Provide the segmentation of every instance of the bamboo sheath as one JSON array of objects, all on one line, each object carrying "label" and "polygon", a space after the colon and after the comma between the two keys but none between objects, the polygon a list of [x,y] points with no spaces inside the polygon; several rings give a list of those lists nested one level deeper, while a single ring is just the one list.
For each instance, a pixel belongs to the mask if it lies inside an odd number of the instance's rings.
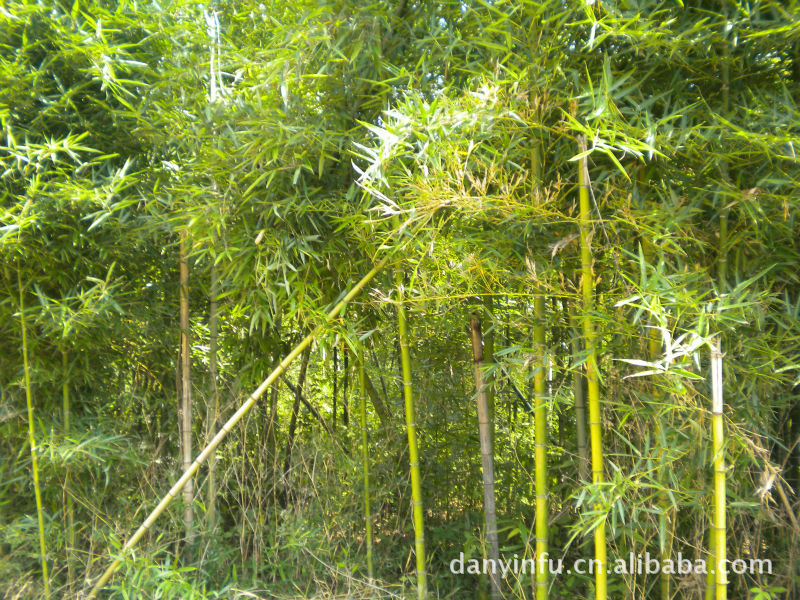
[{"label": "bamboo sheath", "polygon": [[726,541],[726,492],[724,446],[723,414],[722,356],[718,341],[714,341],[711,352],[712,392],[712,420],[714,463],[714,518],[713,527],[715,574],[715,600],[727,600]]},{"label": "bamboo sheath", "polygon": [[415,542],[418,599],[423,600],[427,599],[427,580],[425,550],[424,525],[420,471],[416,432],[416,422],[411,373],[407,320],[404,304],[403,285],[398,276],[398,293],[397,310],[404,400],[405,416],[409,448],[409,454]]},{"label": "bamboo sheath", "polygon": [[547,362],[545,350],[545,329],[544,325],[545,301],[543,295],[538,295],[535,300],[534,351],[537,358],[537,362],[534,373],[534,438],[535,480],[535,496],[536,514],[535,523],[536,545],[536,600],[548,600],[548,572],[545,560],[548,552],[548,503],[546,454],[547,440],[547,399],[545,373]]},{"label": "bamboo sheath", "polygon": [[[585,347],[587,352],[586,373],[588,392],[589,426],[591,453],[592,482],[596,486],[604,482],[600,398],[597,363],[596,335],[594,331],[592,316],[594,295],[594,280],[590,245],[591,217],[587,160],[585,156],[580,159],[578,169],[580,215],[579,213],[582,279],[583,319]],[[607,556],[605,526],[605,519],[601,519],[597,525],[594,533],[596,569],[595,574],[595,600],[607,600]],[[580,138],[580,152],[586,151],[585,140]]]},{"label": "bamboo sheath", "polygon": [[85,600],[92,600],[109,580],[120,565],[126,552],[133,548],[197,471],[202,463],[204,463],[230,431],[252,407],[269,387],[284,373],[289,366],[312,342],[328,322],[336,317],[346,306],[388,262],[388,256],[383,259],[359,281],[341,301],[327,313],[326,323],[320,324],[297,345],[278,365],[228,420],[177,481],[148,516],[139,528],[127,541],[120,552],[95,584]]},{"label": "bamboo sheath", "polygon": [[[483,482],[484,513],[489,557],[495,564],[499,564],[500,555],[496,513],[495,484],[493,457],[493,442],[490,431],[492,422],[487,394],[487,383],[483,377],[484,360],[483,347],[484,343],[479,315],[473,314],[470,320],[471,340],[472,345],[474,374],[476,386],[476,397]],[[489,575],[491,594],[493,600],[501,598],[500,584],[496,570],[490,570]]]}]

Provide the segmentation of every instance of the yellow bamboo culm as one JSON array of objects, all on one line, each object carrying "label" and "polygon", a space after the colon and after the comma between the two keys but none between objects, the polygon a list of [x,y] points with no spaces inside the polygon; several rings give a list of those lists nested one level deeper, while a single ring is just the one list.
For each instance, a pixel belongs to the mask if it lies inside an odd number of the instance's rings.
[{"label": "yellow bamboo culm", "polygon": [[227,421],[171,488],[132,536],[127,541],[118,555],[95,583],[85,600],[92,600],[111,578],[120,565],[124,557],[139,541],[174,499],[231,430],[253,406],[268,388],[281,377],[288,367],[313,341],[328,323],[341,313],[346,306],[388,262],[388,256],[383,259],[360,280],[341,301],[336,304],[326,315],[326,321],[313,329],[278,365]]},{"label": "yellow bamboo culm", "polygon": [[[578,170],[579,192],[579,219],[582,277],[583,323],[585,348],[587,355],[586,365],[587,395],[591,456],[592,482],[596,487],[604,482],[600,398],[597,364],[596,336],[591,313],[594,307],[594,280],[590,245],[591,217],[587,160],[585,156],[579,160]],[[607,556],[605,526],[605,518],[597,524],[594,532],[595,552],[595,600],[607,600]],[[580,151],[585,153],[586,147],[585,140],[581,137],[579,141]]]},{"label": "yellow bamboo culm", "polygon": [[411,365],[409,349],[407,319],[404,304],[404,295],[402,282],[398,276],[398,292],[397,311],[405,412],[405,417],[409,448],[409,454],[414,526],[418,600],[425,600],[427,596],[427,586],[425,548],[423,506],[422,501],[421,480],[416,432],[416,422],[411,371]]},{"label": "yellow bamboo culm", "polygon": [[545,374],[547,362],[545,350],[545,329],[544,325],[545,307],[544,297],[540,294],[535,300],[534,350],[537,362],[534,374],[534,390],[535,394],[534,413],[534,451],[536,520],[535,521],[536,547],[536,600],[548,600],[548,569],[546,560],[548,552],[548,502],[546,453],[547,437],[547,400]]},{"label": "yellow bamboo culm", "polygon": [[[659,541],[659,553],[663,565],[670,559],[672,547],[672,533],[669,527],[671,508],[665,492],[661,492],[658,499],[660,540]],[[649,359],[653,362],[657,361],[661,353],[660,331],[654,327],[650,332],[648,340]],[[671,576],[663,570],[659,574],[660,600],[671,600]],[[664,447],[659,450],[658,457],[659,468],[663,474],[666,468]],[[659,405],[663,400],[662,393],[657,384],[653,386],[653,400]],[[656,435],[659,440],[662,436],[661,418],[656,420]]]},{"label": "yellow bamboo culm", "polygon": [[715,588],[715,600],[727,600],[726,542],[726,493],[724,443],[723,418],[723,397],[722,356],[718,340],[714,341],[711,350],[712,396],[712,421],[714,464],[714,516],[713,521]]}]

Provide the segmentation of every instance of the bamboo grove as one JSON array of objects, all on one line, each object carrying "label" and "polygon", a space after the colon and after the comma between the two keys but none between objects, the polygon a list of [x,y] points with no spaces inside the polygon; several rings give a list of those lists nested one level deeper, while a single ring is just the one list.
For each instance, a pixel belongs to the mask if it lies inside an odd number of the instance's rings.
[{"label": "bamboo grove", "polygon": [[9,0],[0,7],[0,588],[3,598],[256,598],[787,599],[800,595],[800,229],[797,224],[800,128],[800,5],[794,0],[307,1],[126,2]]}]

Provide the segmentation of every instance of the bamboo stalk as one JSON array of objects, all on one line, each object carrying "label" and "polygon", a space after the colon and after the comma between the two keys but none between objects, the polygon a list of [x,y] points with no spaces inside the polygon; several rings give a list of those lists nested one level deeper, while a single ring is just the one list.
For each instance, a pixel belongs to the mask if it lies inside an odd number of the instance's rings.
[{"label": "bamboo stalk", "polygon": [[333,350],[333,355],[332,359],[333,363],[332,384],[332,418],[333,428],[336,429],[337,411],[337,402],[338,358],[338,344],[334,343]]},{"label": "bamboo stalk", "polygon": [[576,432],[578,456],[578,472],[580,481],[585,482],[589,480],[589,456],[586,435],[586,408],[584,387],[585,383],[585,376],[574,366],[577,362],[581,349],[579,333],[579,325],[574,309],[570,307],[570,321],[573,332],[572,342],[573,366],[573,388],[576,422]]},{"label": "bamboo stalk", "polygon": [[[491,421],[486,382],[483,375],[484,361],[483,347],[484,343],[481,328],[480,316],[473,314],[470,320],[470,325],[476,393],[477,410],[483,481],[484,512],[487,542],[489,547],[488,554],[494,565],[498,565],[500,557],[496,513],[495,490],[495,482],[493,462],[493,449],[491,435]],[[493,569],[489,572],[490,589],[493,600],[501,598],[500,586],[497,571]]]},{"label": "bamboo stalk", "polygon": [[372,548],[372,521],[370,505],[369,466],[368,434],[367,430],[366,411],[366,381],[363,357],[359,364],[360,406],[360,416],[362,452],[363,478],[363,497],[365,516],[366,557],[368,577],[370,582],[374,579]]},{"label": "bamboo stalk", "polygon": [[548,502],[546,448],[547,444],[547,404],[546,375],[547,361],[545,349],[545,329],[544,325],[545,309],[544,296],[538,295],[534,302],[535,317],[534,334],[534,351],[537,358],[534,374],[534,424],[535,492],[536,514],[535,523],[536,545],[536,600],[548,600],[548,575],[546,559],[548,551]]},{"label": "bamboo stalk", "polygon": [[[602,431],[599,385],[597,367],[596,335],[594,329],[592,313],[594,306],[594,281],[591,251],[590,247],[591,217],[587,160],[585,156],[580,159],[578,169],[580,214],[579,218],[582,277],[583,322],[585,346],[588,356],[585,364],[588,389],[589,426],[591,453],[592,483],[596,486],[604,482],[603,466]],[[597,525],[594,532],[596,571],[595,570],[596,600],[607,600],[607,556],[605,526],[605,519],[601,519]],[[586,148],[585,140],[580,137],[580,151],[584,152]]]},{"label": "bamboo stalk", "polygon": [[227,421],[208,444],[194,460],[188,470],[184,472],[123,547],[119,554],[97,581],[85,600],[92,600],[108,581],[120,565],[125,554],[135,546],[194,474],[232,429],[252,407],[266,390],[284,373],[289,366],[312,342],[328,323],[341,313],[344,308],[388,262],[388,255],[374,267],[352,288],[348,294],[327,313],[325,322],[316,327],[290,352]]},{"label": "bamboo stalk", "polygon": [[40,548],[40,557],[45,598],[50,598],[49,579],[46,552],[43,509],[39,476],[37,448],[35,439],[34,416],[30,376],[30,369],[28,357],[27,330],[25,316],[23,287],[20,273],[18,269],[17,273],[18,277],[20,316],[24,373],[24,382],[28,421],[28,434],[32,465],[32,472]]},{"label": "bamboo stalk", "polygon": [[404,304],[404,295],[402,282],[398,280],[398,293],[397,310],[402,378],[406,425],[408,438],[414,526],[418,600],[423,600],[427,599],[427,580],[425,550],[424,523],[419,458],[417,444],[415,412],[409,348],[407,319]]},{"label": "bamboo stalk", "polygon": [[[66,513],[66,553],[68,588],[71,592],[73,581],[73,569],[75,541],[74,514],[74,504],[72,496],[69,489],[71,481],[71,472],[68,464],[65,470],[64,488]],[[62,381],[62,408],[64,433],[65,437],[69,437],[71,430],[71,411],[68,378],[68,359],[66,350],[62,348],[62,365],[64,373]]]},{"label": "bamboo stalk", "polygon": [[[186,252],[186,242],[187,234],[184,230],[180,238],[180,320],[181,372],[182,412],[181,443],[182,465],[184,471],[190,467],[192,459],[192,400],[190,376],[190,365],[191,361],[189,333],[188,266],[188,260]],[[188,547],[192,546],[194,541],[193,520],[193,479],[190,477],[183,489],[185,542]]]},{"label": "bamboo stalk", "polygon": [[[219,395],[217,377],[218,325],[218,304],[217,300],[218,286],[217,272],[214,264],[212,264],[210,278],[209,319],[209,376],[211,385],[212,401],[212,406],[208,420],[208,437],[216,428],[219,410]],[[208,506],[207,519],[209,532],[213,532],[216,526],[216,498],[217,494],[216,483],[216,452],[209,455],[208,470],[207,505]]]},{"label": "bamboo stalk", "polygon": [[[659,551],[662,564],[666,564],[666,561],[670,559],[672,543],[672,538],[668,526],[670,507],[665,494],[661,492],[658,499],[659,511],[659,530],[660,534],[659,545]],[[661,354],[660,332],[656,329],[651,328],[648,340],[648,350],[650,361],[655,362]],[[671,576],[662,569],[659,573],[659,587],[661,600],[671,600]],[[661,473],[665,472],[665,449],[661,448],[658,455],[659,468]],[[660,402],[662,398],[659,388],[654,383],[653,388],[653,398],[656,403]],[[656,436],[660,439],[662,430],[661,419],[655,419]]]},{"label": "bamboo stalk", "polygon": [[[484,299],[485,310],[490,323],[490,328],[483,334],[483,362],[487,365],[493,365],[495,361],[494,356],[495,336],[493,324],[494,323],[493,314],[494,305],[492,296],[486,295]],[[495,443],[495,395],[494,374],[491,372],[486,374],[484,378],[485,382],[486,401],[487,401],[490,449],[492,456],[494,455]]]},{"label": "bamboo stalk", "polygon": [[715,547],[714,558],[716,575],[715,588],[715,600],[726,600],[727,596],[726,543],[726,493],[724,439],[723,422],[723,397],[722,356],[720,349],[719,342],[715,341],[712,346],[711,353],[712,388],[712,420],[714,463],[714,522],[713,526]]},{"label": "bamboo stalk", "polygon": [[715,534],[713,525],[714,523],[714,516],[712,511],[711,518],[711,527],[708,532],[708,555],[710,558],[710,568],[707,568],[706,577],[706,585],[704,597],[704,600],[715,600],[716,590],[716,568],[715,563],[716,551]]}]

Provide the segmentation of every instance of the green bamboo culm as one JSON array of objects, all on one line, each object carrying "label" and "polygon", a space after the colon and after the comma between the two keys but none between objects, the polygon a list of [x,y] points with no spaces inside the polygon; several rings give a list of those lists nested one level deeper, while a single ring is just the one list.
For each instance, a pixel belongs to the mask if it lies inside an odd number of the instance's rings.
[{"label": "green bamboo culm", "polygon": [[[669,518],[670,506],[665,492],[661,491],[658,499],[659,515],[659,553],[663,565],[670,559],[672,544],[672,536],[669,527]],[[648,351],[650,361],[655,362],[659,357],[661,353],[660,331],[651,327],[648,339]],[[671,600],[671,576],[662,569],[659,574],[660,600]],[[662,474],[666,472],[665,455],[665,450],[662,446],[658,453],[659,470]],[[662,394],[658,386],[653,385],[653,399],[657,406],[662,400]],[[661,419],[657,418],[655,423],[657,439],[662,439]]]},{"label": "green bamboo culm", "polygon": [[727,600],[726,541],[726,492],[723,419],[723,397],[722,356],[718,340],[714,341],[711,348],[712,398],[712,419],[714,470],[714,517],[713,521],[715,586],[715,600]]},{"label": "green bamboo culm", "polygon": [[[74,507],[73,498],[69,488],[71,476],[69,465],[65,469],[64,487],[66,514],[66,557],[67,567],[68,587],[71,591],[73,579],[73,559],[75,548]],[[64,435],[68,438],[71,432],[71,411],[68,376],[68,358],[66,349],[62,349],[62,364],[63,368],[62,385],[62,406]]]},{"label": "green bamboo culm", "polygon": [[21,274],[18,269],[17,273],[18,277],[20,317],[24,374],[24,383],[26,399],[28,422],[28,433],[32,464],[32,475],[36,507],[40,548],[40,557],[45,598],[50,598],[49,580],[46,551],[43,509],[39,476],[37,448],[35,439],[34,416],[30,376],[30,367],[28,357],[27,330],[25,317],[23,288]]},{"label": "green bamboo culm", "polygon": [[[604,482],[600,398],[597,364],[596,336],[592,316],[594,305],[594,280],[590,245],[591,221],[588,169],[586,155],[579,160],[578,169],[579,195],[579,220],[581,255],[584,344],[587,356],[586,364],[587,398],[589,413],[589,426],[591,453],[592,482],[596,487]],[[605,518],[597,524],[594,532],[595,552],[595,600],[607,600],[607,556],[605,526]],[[581,153],[586,151],[586,141],[581,137],[579,143]]]},{"label": "green bamboo culm", "polygon": [[366,401],[366,380],[363,356],[359,366],[360,408],[361,441],[362,449],[363,481],[363,496],[365,516],[366,557],[368,577],[370,582],[374,579],[372,548],[372,519],[370,505],[369,468],[369,462]]},{"label": "green bamboo culm", "polygon": [[268,388],[283,375],[292,362],[307,348],[322,331],[369,282],[388,262],[388,255],[376,265],[326,314],[325,322],[318,325],[290,352],[226,422],[213,438],[194,460],[189,467],[174,484],[133,535],[127,541],[118,555],[95,583],[85,600],[93,600],[119,567],[125,555],[134,547],[183,488],[231,430],[253,406]]},{"label": "green bamboo culm", "polygon": [[573,384],[576,427],[576,442],[579,460],[578,464],[579,480],[584,483],[588,480],[589,468],[589,456],[586,438],[586,411],[584,387],[585,378],[583,372],[578,368],[577,364],[580,358],[581,348],[579,332],[580,326],[574,308],[570,307],[569,314],[570,326],[573,332],[572,339]]},{"label": "green bamboo culm", "polygon": [[414,525],[418,599],[423,600],[427,599],[427,585],[423,509],[419,460],[416,431],[416,423],[408,337],[407,319],[404,304],[404,292],[401,280],[398,276],[398,292],[397,309],[405,414],[409,452],[412,500],[413,504],[413,521]]},{"label": "green bamboo culm", "polygon": [[548,503],[546,454],[547,444],[547,400],[545,373],[547,366],[547,360],[545,348],[545,301],[543,295],[538,295],[534,302],[535,317],[534,334],[535,353],[537,362],[534,373],[534,391],[535,395],[534,418],[535,497],[536,511],[535,523],[536,545],[536,600],[548,600],[548,573],[546,559],[548,551]]}]

